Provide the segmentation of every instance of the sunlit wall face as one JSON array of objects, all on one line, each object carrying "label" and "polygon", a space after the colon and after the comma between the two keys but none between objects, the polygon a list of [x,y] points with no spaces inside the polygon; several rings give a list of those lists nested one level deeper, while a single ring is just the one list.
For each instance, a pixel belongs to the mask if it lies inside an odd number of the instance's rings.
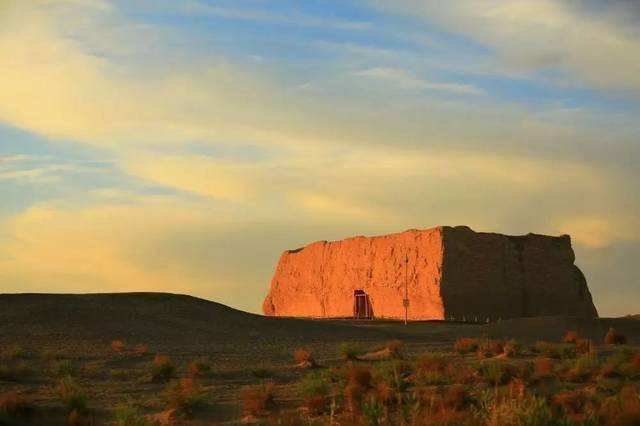
[{"label": "sunlit wall face", "polygon": [[67,292],[162,291],[193,294],[258,313],[280,252],[317,240],[460,223],[479,230],[519,234],[529,232],[572,235],[578,265],[584,270],[601,315],[621,315],[638,311],[640,273],[635,264],[640,254],[640,169],[640,8],[632,2],[566,2],[545,0],[432,2],[427,0],[317,2],[313,1],[122,1],[78,0],[35,2],[9,0],[0,4],[0,292]]}]

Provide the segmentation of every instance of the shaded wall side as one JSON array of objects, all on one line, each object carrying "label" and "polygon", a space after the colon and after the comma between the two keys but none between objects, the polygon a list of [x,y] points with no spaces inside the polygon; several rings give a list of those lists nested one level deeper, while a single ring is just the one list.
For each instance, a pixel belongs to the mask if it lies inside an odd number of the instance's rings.
[{"label": "shaded wall side", "polygon": [[584,276],[574,264],[575,257],[568,236],[554,237],[531,234],[523,236],[510,236],[488,233],[477,233],[466,227],[445,227],[442,293],[446,316],[487,319],[551,315],[565,315],[587,317],[597,316]]}]

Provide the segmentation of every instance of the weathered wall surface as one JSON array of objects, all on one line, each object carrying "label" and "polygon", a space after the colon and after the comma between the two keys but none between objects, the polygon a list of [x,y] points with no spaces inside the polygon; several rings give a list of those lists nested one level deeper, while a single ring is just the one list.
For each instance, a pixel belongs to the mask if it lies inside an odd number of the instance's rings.
[{"label": "weathered wall surface", "polygon": [[362,289],[369,295],[375,316],[381,318],[404,318],[405,255],[408,259],[407,272],[410,319],[476,318],[480,319],[546,315],[597,316],[584,276],[574,264],[574,256],[568,236],[552,237],[532,234],[515,237],[489,233],[477,233],[466,227],[438,227],[426,230],[411,230],[396,234],[368,238],[356,237],[334,242],[317,242],[300,249],[283,253],[273,278],[270,291],[263,305],[265,315],[317,317],[347,317],[353,314],[353,290]]},{"label": "weathered wall surface", "polygon": [[558,315],[596,317],[597,313],[583,274],[574,264],[575,258],[569,235],[557,237],[532,234],[521,236],[509,236],[492,233],[477,233],[467,227],[444,227],[444,256],[441,292],[448,316],[461,317],[503,318]]},{"label": "weathered wall surface", "polygon": [[354,289],[361,289],[368,293],[375,317],[404,318],[403,304],[405,272],[405,256],[408,256],[407,280],[411,303],[408,316],[413,319],[431,319],[442,318],[444,314],[442,302],[439,294],[442,259],[442,228],[435,228],[426,231],[411,230],[401,233],[369,238],[357,237],[334,242],[316,242],[298,250],[288,251],[282,254],[271,284],[271,290],[263,305],[265,315],[319,317],[347,317],[353,314]]}]

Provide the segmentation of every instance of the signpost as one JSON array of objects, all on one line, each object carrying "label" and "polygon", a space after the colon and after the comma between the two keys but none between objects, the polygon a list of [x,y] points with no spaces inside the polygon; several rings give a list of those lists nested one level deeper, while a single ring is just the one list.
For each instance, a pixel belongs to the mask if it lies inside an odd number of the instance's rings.
[{"label": "signpost", "polygon": [[408,261],[408,255],[405,255],[405,293],[403,301],[403,304],[405,312],[404,324],[407,325],[408,315],[409,300],[408,297],[408,279],[407,275]]}]

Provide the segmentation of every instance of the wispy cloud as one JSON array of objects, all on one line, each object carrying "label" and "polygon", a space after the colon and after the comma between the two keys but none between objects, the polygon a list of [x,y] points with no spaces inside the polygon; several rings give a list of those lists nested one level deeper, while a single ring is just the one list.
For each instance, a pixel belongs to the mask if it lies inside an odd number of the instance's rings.
[{"label": "wispy cloud", "polygon": [[472,85],[464,84],[441,82],[434,82],[416,77],[407,71],[399,68],[380,67],[376,67],[353,72],[353,76],[366,77],[371,78],[387,82],[403,89],[416,90],[425,90],[442,91],[462,95],[484,95],[485,91]]}]

